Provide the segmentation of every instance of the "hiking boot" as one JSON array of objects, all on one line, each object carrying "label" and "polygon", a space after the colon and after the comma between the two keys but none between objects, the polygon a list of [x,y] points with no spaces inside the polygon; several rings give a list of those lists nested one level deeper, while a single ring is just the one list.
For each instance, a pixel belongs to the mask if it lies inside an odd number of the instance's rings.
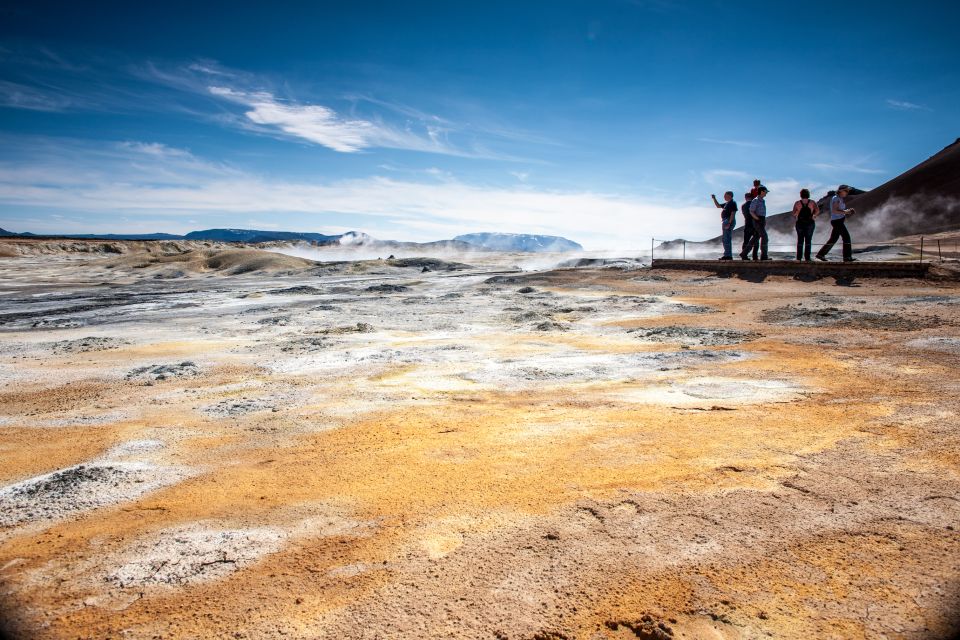
[{"label": "hiking boot", "polygon": [[740,258],[745,261],[749,261],[751,259],[749,256],[740,254]]},{"label": "hiking boot", "polygon": [[849,258],[845,258],[844,257],[843,262],[854,262],[859,261],[856,259],[851,257]]},{"label": "hiking boot", "polygon": [[730,256],[723,256],[718,259],[722,261],[726,260],[730,260],[734,259]]},{"label": "hiking boot", "polygon": [[769,256],[765,256],[760,258],[760,261],[768,261],[772,260]]},{"label": "hiking boot", "polygon": [[828,262],[828,260],[825,256],[819,255],[817,255],[816,258],[817,260],[825,262]]}]

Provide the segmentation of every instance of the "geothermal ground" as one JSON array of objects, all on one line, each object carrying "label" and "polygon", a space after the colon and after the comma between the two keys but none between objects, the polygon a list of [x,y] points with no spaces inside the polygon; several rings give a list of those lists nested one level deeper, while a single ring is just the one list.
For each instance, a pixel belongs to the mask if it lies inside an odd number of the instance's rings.
[{"label": "geothermal ground", "polygon": [[633,264],[497,275],[510,260],[464,257],[468,265],[412,260],[324,264],[256,251],[182,247],[146,250],[133,242],[118,254],[8,248],[0,263],[0,600],[9,634],[24,638],[589,638],[949,638],[960,606],[960,286],[951,282],[868,280],[847,286],[772,276],[760,283],[695,273],[652,272]]}]

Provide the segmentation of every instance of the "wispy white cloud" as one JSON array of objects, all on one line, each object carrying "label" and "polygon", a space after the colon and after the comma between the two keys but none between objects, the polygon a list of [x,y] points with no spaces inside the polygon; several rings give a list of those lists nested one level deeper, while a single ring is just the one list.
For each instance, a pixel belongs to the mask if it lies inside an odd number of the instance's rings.
[{"label": "wispy white cloud", "polygon": [[744,140],[720,139],[707,137],[697,138],[697,142],[744,147],[753,148],[763,146],[760,144],[755,142]]},{"label": "wispy white cloud", "polygon": [[420,116],[426,119],[415,123],[408,120],[402,128],[380,120],[345,116],[328,106],[320,104],[310,104],[281,99],[269,91],[248,91],[220,85],[206,87],[209,94],[247,108],[244,114],[247,124],[266,132],[277,132],[285,136],[323,146],[342,153],[351,153],[374,148],[389,148],[465,157],[511,160],[517,159],[490,151],[478,145],[465,149],[450,143],[448,138],[453,128],[445,119]]},{"label": "wispy white cloud", "polygon": [[850,173],[873,174],[877,175],[887,173],[882,169],[865,167],[853,164],[814,163],[812,163],[808,166],[822,171],[834,173]]},{"label": "wispy white cloud", "polygon": [[[293,181],[270,178],[204,162],[185,151],[148,143],[113,145],[99,153],[56,153],[38,154],[26,162],[0,164],[0,211],[43,209],[76,215],[91,213],[175,219],[162,230],[186,230],[185,221],[203,215],[241,220],[259,219],[268,214],[280,222],[294,214],[316,220],[314,228],[324,230],[326,221],[337,224],[337,214],[368,219],[371,227],[396,227],[396,239],[427,240],[482,229],[563,235],[597,248],[645,246],[650,237],[709,237],[714,235],[715,211],[709,207],[677,202],[659,202],[621,194],[571,190],[538,190],[527,186],[503,187],[464,182],[451,178],[430,182],[373,177],[332,182]],[[84,173],[82,179],[75,177],[79,169]]]},{"label": "wispy white cloud", "polygon": [[904,111],[933,111],[929,107],[919,104],[911,102],[892,99],[887,99],[886,102],[887,106],[895,110]]},{"label": "wispy white cloud", "polygon": [[4,107],[36,111],[53,112],[63,111],[71,105],[71,101],[67,96],[51,91],[10,81],[0,80],[0,107]]},{"label": "wispy white cloud", "polygon": [[348,153],[375,146],[398,146],[399,138],[396,134],[367,120],[342,118],[333,109],[320,105],[305,105],[281,102],[268,92],[245,92],[219,86],[210,86],[210,94],[251,107],[244,115],[254,124],[274,127],[287,134],[342,152]]},{"label": "wispy white cloud", "polygon": [[[737,170],[715,169],[702,172],[702,178],[707,184],[715,187],[720,185],[725,187],[731,182],[736,181],[747,182],[753,178],[748,173]],[[735,193],[738,190],[734,189]]]}]

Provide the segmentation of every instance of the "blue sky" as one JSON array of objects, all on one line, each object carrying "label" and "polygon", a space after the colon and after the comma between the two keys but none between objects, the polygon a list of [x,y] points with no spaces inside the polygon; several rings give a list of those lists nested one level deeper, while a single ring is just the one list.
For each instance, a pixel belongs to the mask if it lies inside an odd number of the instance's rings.
[{"label": "blue sky", "polygon": [[818,195],[842,182],[870,189],[920,162],[960,136],[960,48],[954,34],[960,11],[952,2],[753,3],[599,0],[591,2],[406,2],[216,3],[5,2],[0,7],[0,227],[19,232],[182,232],[215,226],[333,232],[357,229],[382,238],[427,241],[476,230],[562,234],[592,249],[648,247],[650,237],[699,239],[717,235],[718,216],[707,198],[728,188],[741,195],[757,175],[770,187],[772,208],[784,210],[804,185]]}]

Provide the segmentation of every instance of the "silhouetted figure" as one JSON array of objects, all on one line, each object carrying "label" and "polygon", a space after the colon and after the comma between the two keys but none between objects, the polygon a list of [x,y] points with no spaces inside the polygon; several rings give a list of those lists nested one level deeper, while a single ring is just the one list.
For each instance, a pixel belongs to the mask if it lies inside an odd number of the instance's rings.
[{"label": "silhouetted figure", "polygon": [[811,262],[812,239],[815,228],[815,220],[819,214],[819,208],[816,202],[810,199],[810,191],[804,188],[800,192],[800,200],[795,202],[792,213],[796,221],[797,242],[796,261],[804,260]]},{"label": "silhouetted figure", "polygon": [[852,255],[852,246],[851,237],[845,225],[845,216],[856,213],[853,208],[847,208],[844,199],[848,194],[851,187],[846,185],[840,185],[837,190],[837,194],[831,198],[829,208],[832,231],[829,239],[818,252],[816,256],[818,260],[827,261],[826,256],[840,237],[843,241],[843,262],[855,261]]},{"label": "silhouetted figure", "polygon": [[721,209],[723,255],[719,260],[732,260],[732,232],[736,222],[735,216],[737,209],[737,205],[734,199],[734,195],[732,191],[727,191],[724,195],[724,204],[721,204],[716,198],[715,194],[710,195],[716,207]]},{"label": "silhouetted figure", "polygon": [[749,214],[753,218],[754,234],[751,239],[749,249],[755,249],[758,242],[760,246],[760,260],[770,260],[768,253],[768,237],[766,229],[766,210],[765,197],[769,190],[761,184],[758,188],[758,196],[751,201],[749,209]]},{"label": "silhouetted figure", "polygon": [[[751,191],[745,194],[745,201],[741,208],[744,219],[743,240],[740,255],[741,259],[748,260],[751,241],[755,233],[755,228],[753,223],[753,219],[749,212],[749,207],[754,197]],[[759,248],[757,244],[753,244],[753,259],[757,261]]]}]

